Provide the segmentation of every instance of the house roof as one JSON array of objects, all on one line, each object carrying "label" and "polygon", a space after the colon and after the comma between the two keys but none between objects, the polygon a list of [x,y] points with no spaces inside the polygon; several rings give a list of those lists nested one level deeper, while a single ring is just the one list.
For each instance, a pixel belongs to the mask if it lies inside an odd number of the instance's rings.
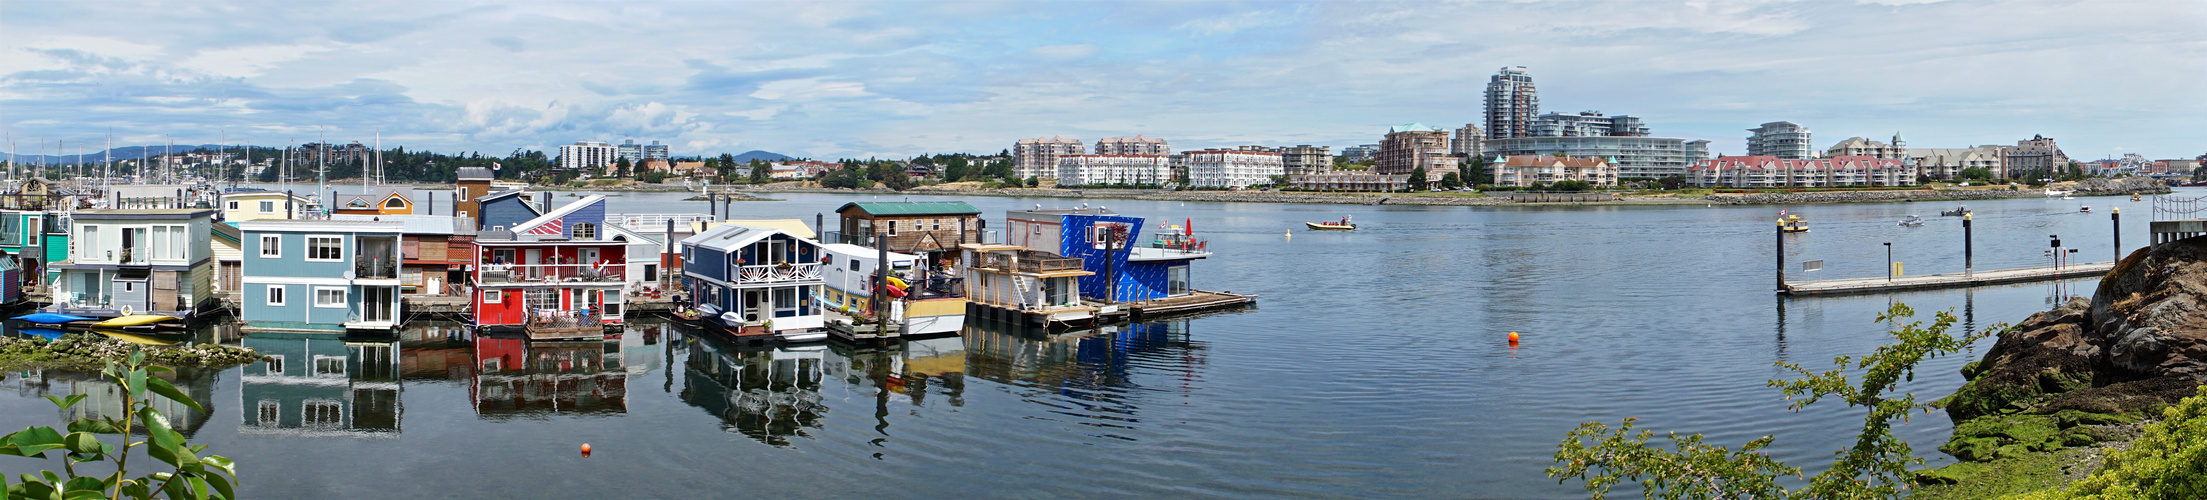
[{"label": "house roof", "polygon": [[204,216],[212,216],[216,211],[212,209],[98,209],[94,210],[81,210],[73,213],[71,218],[80,220],[87,219],[152,219],[156,220],[169,219],[186,219]]},{"label": "house roof", "polygon": [[602,195],[591,195],[544,213],[533,219],[513,226],[517,228],[533,228],[564,217],[592,204],[602,201],[606,198]]},{"label": "house roof", "polygon": [[395,222],[401,224],[406,234],[422,234],[453,235],[458,234],[471,235],[477,232],[471,218],[434,215],[417,215],[405,214],[383,215],[349,214],[333,214],[330,219],[337,221],[368,222]]},{"label": "house roof", "polygon": [[812,228],[806,225],[804,221],[797,219],[763,219],[759,220],[732,220],[708,223],[709,226],[730,225],[740,225],[776,229],[807,239],[815,239],[817,235]]},{"label": "house roof", "polygon": [[456,170],[456,178],[460,180],[491,180],[494,176],[493,171],[487,168],[481,167],[463,167]]},{"label": "house roof", "polygon": [[837,209],[838,213],[843,213],[854,207],[867,214],[876,216],[891,215],[977,215],[981,213],[978,209],[963,201],[953,202],[851,202]]},{"label": "house roof", "polygon": [[242,242],[241,230],[231,224],[211,224],[214,236],[233,242]]},{"label": "house roof", "polygon": [[327,231],[389,233],[400,233],[404,231],[404,225],[397,222],[332,220],[301,220],[265,219],[239,222],[238,228],[242,231]]},{"label": "house roof", "polygon": [[712,228],[689,238],[683,240],[683,244],[693,244],[700,248],[725,252],[733,250],[776,234],[786,234],[786,231],[773,228],[729,224]]}]

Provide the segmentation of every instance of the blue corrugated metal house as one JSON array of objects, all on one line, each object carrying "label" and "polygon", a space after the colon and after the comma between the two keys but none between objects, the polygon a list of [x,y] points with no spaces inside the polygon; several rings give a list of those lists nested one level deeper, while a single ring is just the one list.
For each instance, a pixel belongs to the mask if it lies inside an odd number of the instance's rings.
[{"label": "blue corrugated metal house", "polygon": [[240,310],[248,329],[340,333],[350,330],[388,331],[399,327],[399,277],[401,222],[258,220],[239,223],[243,235]]},{"label": "blue corrugated metal house", "polygon": [[1190,294],[1190,262],[1210,256],[1202,244],[1177,231],[1165,230],[1147,237],[1140,236],[1145,218],[1117,214],[1100,208],[1014,210],[1008,214],[1007,243],[1082,260],[1084,270],[1095,274],[1078,278],[1081,297],[1118,302],[1135,302]]},{"label": "blue corrugated metal house", "polygon": [[[522,223],[540,217],[544,213],[536,206],[531,204],[525,191],[516,189],[486,195],[475,199],[481,213],[477,217],[477,230],[511,230]],[[537,196],[551,196],[547,193]]]}]

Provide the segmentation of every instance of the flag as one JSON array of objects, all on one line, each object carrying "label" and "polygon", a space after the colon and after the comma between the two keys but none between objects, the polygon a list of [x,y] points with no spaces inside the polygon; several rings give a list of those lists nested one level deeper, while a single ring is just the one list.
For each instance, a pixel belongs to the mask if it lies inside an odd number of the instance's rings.
[{"label": "flag", "polygon": [[548,222],[526,230],[522,234],[543,235],[557,235],[561,234],[564,227],[561,219],[556,218]]}]

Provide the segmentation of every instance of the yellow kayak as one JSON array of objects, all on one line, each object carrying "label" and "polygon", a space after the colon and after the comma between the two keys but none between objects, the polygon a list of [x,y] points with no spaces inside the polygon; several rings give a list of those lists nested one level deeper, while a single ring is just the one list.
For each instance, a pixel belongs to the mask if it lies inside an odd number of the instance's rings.
[{"label": "yellow kayak", "polygon": [[136,315],[128,315],[114,318],[91,325],[93,327],[104,327],[111,328],[146,325],[169,321],[182,321],[179,317],[164,315],[140,314]]},{"label": "yellow kayak", "polygon": [[131,343],[146,345],[165,346],[178,344],[180,340],[172,340],[156,338],[109,330],[92,330],[95,332],[108,337]]},{"label": "yellow kayak", "polygon": [[898,288],[908,288],[909,286],[905,281],[897,277],[889,276],[887,279],[889,284]]}]

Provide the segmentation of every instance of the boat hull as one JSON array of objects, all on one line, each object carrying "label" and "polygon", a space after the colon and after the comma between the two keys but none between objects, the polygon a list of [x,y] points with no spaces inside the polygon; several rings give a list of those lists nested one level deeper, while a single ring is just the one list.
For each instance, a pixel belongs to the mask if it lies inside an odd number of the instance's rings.
[{"label": "boat hull", "polygon": [[1312,230],[1355,230],[1356,226],[1352,224],[1343,225],[1339,224],[1328,224],[1312,222],[1306,222],[1306,226]]}]

